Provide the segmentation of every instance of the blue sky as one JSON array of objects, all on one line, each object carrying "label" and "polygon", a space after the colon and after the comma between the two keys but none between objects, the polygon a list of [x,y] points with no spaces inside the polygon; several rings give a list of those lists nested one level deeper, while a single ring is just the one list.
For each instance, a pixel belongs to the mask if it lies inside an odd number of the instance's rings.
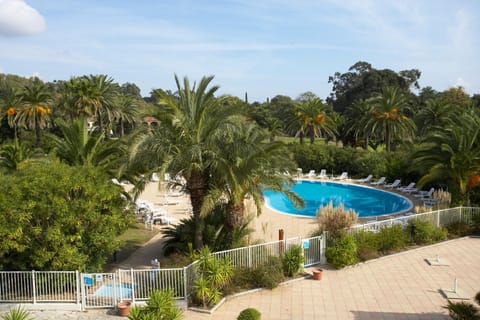
[{"label": "blue sky", "polygon": [[63,1],[41,0],[0,0],[0,72],[26,76],[37,75],[44,80],[66,80],[73,76],[89,74],[108,74],[118,83],[135,82],[142,90],[142,95],[148,95],[152,88],[174,89],[173,75],[188,76],[193,82],[205,75],[215,75],[214,83],[220,86],[219,94],[230,94],[242,97],[247,91],[250,101],[262,101],[279,93],[293,97],[310,90],[325,99],[332,90],[327,78],[337,72],[345,72],[357,61],[367,61],[378,69],[388,68],[397,71],[416,68],[423,72],[419,84],[441,91],[453,86],[462,85],[469,94],[480,93],[480,1],[476,0],[405,0],[401,1],[369,0],[319,0],[313,1],[253,0],[162,0],[101,0]]}]

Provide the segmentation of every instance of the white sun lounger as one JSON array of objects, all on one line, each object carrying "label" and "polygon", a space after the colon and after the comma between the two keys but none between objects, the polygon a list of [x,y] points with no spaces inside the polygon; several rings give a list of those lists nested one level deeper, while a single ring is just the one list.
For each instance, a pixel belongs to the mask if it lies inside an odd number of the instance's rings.
[{"label": "white sun lounger", "polygon": [[385,183],[386,177],[381,177],[380,179],[375,182],[371,182],[371,185],[381,185]]},{"label": "white sun lounger", "polygon": [[334,178],[336,180],[343,180],[348,179],[348,172],[341,172],[343,173],[339,176]]},{"label": "white sun lounger", "polygon": [[322,169],[317,177],[317,178],[322,179],[326,179],[328,178],[327,174],[326,169]]},{"label": "white sun lounger", "polygon": [[385,185],[386,188],[394,188],[400,185],[401,181],[402,180],[398,179],[393,182],[393,183]]},{"label": "white sun lounger", "polygon": [[366,178],[362,179],[359,179],[358,182],[362,183],[366,183],[370,182],[373,177],[373,175],[372,174],[368,175]]}]

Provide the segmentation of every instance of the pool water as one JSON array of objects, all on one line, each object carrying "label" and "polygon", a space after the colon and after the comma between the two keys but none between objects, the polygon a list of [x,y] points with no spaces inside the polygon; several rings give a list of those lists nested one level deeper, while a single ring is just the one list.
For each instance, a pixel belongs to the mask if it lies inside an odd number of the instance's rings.
[{"label": "pool water", "polygon": [[114,286],[111,284],[103,284],[95,293],[94,295],[100,297],[113,297],[115,292],[117,298],[124,299],[130,299],[132,296],[132,286],[129,284],[118,284]]},{"label": "pool water", "polygon": [[408,199],[397,194],[369,187],[350,184],[314,181],[308,181],[300,180],[290,189],[301,197],[305,201],[305,206],[297,209],[285,194],[268,190],[264,191],[266,201],[266,205],[276,211],[284,213],[311,217],[315,217],[318,209],[322,206],[326,206],[331,200],[335,208],[342,203],[346,209],[353,209],[361,217],[368,217],[385,215],[408,211],[413,207],[412,202]]}]

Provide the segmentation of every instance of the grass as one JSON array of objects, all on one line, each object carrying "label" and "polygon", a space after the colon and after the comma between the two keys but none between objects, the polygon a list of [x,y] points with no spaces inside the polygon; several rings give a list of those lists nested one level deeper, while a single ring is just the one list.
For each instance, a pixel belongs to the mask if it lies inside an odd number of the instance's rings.
[{"label": "grass", "polygon": [[126,260],[135,250],[139,249],[142,245],[150,240],[154,236],[160,231],[155,229],[151,230],[146,228],[143,223],[135,223],[121,235],[116,239],[122,244],[117,253],[117,263]]}]

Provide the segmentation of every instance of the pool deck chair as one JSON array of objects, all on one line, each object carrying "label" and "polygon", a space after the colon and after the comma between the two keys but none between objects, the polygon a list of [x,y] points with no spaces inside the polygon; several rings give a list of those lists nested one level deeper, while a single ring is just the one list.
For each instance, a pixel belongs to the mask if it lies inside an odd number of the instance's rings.
[{"label": "pool deck chair", "polygon": [[372,182],[371,185],[383,185],[385,183],[386,177],[381,177],[380,179],[375,182]]},{"label": "pool deck chair", "polygon": [[327,174],[326,169],[322,169],[317,177],[317,178],[322,179],[328,179],[328,178]]},{"label": "pool deck chair", "polygon": [[314,178],[315,176],[315,170],[311,170],[308,172],[309,173],[305,175],[305,177],[310,178]]},{"label": "pool deck chair", "polygon": [[415,187],[416,182],[411,182],[410,184],[405,187],[399,187],[396,189],[402,192],[409,193],[415,192],[418,190]]},{"label": "pool deck chair", "polygon": [[427,199],[432,198],[432,196],[435,190],[436,189],[432,188],[428,191],[425,191],[421,190],[417,192],[417,194],[413,195],[417,198],[423,199]]},{"label": "pool deck chair", "polygon": [[348,179],[348,172],[341,172],[343,173],[339,176],[334,178],[334,180],[343,180]]},{"label": "pool deck chair", "polygon": [[392,183],[390,184],[386,184],[385,186],[386,188],[390,188],[392,189],[399,186],[401,182],[401,181],[402,180],[398,179],[396,180]]},{"label": "pool deck chair", "polygon": [[369,183],[373,177],[373,175],[372,174],[368,175],[366,178],[360,179],[357,181],[360,183]]}]

